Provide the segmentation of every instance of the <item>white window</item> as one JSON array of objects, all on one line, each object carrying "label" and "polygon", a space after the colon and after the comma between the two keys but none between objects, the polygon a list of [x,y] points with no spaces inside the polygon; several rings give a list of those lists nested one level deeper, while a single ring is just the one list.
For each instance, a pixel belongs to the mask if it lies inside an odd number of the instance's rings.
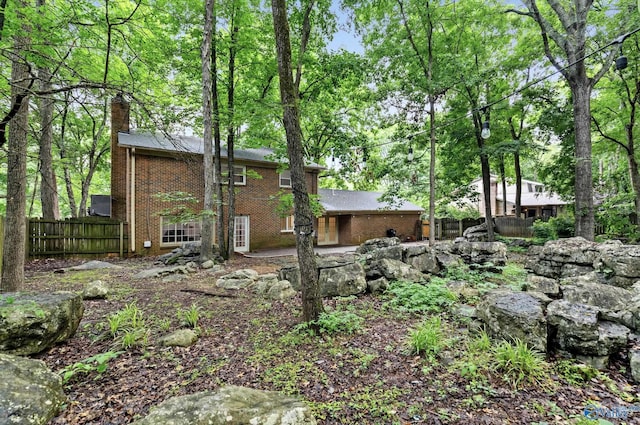
[{"label": "white window", "polygon": [[291,182],[291,175],[290,170],[284,170],[286,171],[282,171],[279,175],[279,186],[282,187],[288,188],[292,187]]},{"label": "white window", "polygon": [[[246,166],[240,165],[234,165],[234,185],[246,185]],[[222,164],[221,169],[221,173],[223,177],[224,185],[228,182],[228,164]]]},{"label": "white window", "polygon": [[168,217],[161,217],[161,245],[176,245],[185,242],[197,241],[201,240],[201,223],[198,221],[192,221],[179,223],[175,223]]},{"label": "white window", "polygon": [[294,230],[294,215],[289,215],[291,216],[283,217],[281,219],[281,232],[284,233],[292,233]]}]

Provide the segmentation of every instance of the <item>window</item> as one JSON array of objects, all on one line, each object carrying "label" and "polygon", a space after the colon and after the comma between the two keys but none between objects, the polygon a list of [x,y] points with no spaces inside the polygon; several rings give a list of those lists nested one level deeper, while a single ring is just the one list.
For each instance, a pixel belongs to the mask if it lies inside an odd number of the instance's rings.
[{"label": "window", "polygon": [[[246,166],[240,165],[234,165],[234,185],[246,185]],[[228,164],[222,164],[221,169],[224,184],[226,184],[228,180],[227,181],[228,171]]]},{"label": "window", "polygon": [[289,215],[291,216],[283,217],[281,219],[281,232],[284,233],[293,233],[294,229],[294,215]]},{"label": "window", "polygon": [[533,185],[530,183],[527,184],[527,190],[528,188],[527,192],[533,192]]},{"label": "window", "polygon": [[290,170],[285,170],[279,174],[279,186],[282,187],[288,188],[292,187],[291,182],[291,175]]},{"label": "window", "polygon": [[198,221],[194,221],[179,223],[172,223],[169,217],[161,217],[161,231],[162,233],[161,244],[168,245],[176,245],[184,242],[197,241],[201,240],[201,223]]},{"label": "window", "polygon": [[543,186],[541,185],[536,185],[535,188],[535,192],[538,193],[542,193],[543,191]]}]

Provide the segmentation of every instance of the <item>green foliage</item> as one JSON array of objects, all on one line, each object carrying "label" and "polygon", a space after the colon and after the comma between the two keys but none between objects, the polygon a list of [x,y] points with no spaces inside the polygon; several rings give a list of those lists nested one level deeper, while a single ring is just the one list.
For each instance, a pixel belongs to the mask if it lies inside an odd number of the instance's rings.
[{"label": "green foliage", "polygon": [[570,216],[565,216],[552,217],[546,222],[538,220],[533,223],[533,234],[535,242],[541,244],[550,240],[555,240],[559,238],[566,238],[574,236],[574,219]]},{"label": "green foliage", "polygon": [[572,360],[560,360],[554,364],[554,369],[570,383],[573,385],[583,385],[599,375],[598,371],[592,367],[581,363],[577,363]]},{"label": "green foliage", "polygon": [[408,353],[418,355],[424,354],[428,357],[434,357],[444,348],[446,341],[440,317],[436,316],[427,320],[417,327],[411,330],[410,330],[407,342]]},{"label": "green foliage", "polygon": [[201,214],[195,211],[194,207],[199,201],[196,197],[189,193],[180,191],[173,191],[175,192],[161,193],[157,193],[153,196],[157,198],[161,201],[170,204],[170,205],[157,212],[156,215],[163,216],[172,223],[179,223],[197,220],[201,218]]},{"label": "green foliage", "polygon": [[[350,311],[337,310],[330,312],[323,312],[316,321],[309,323],[302,323],[295,327],[295,331],[303,333],[308,332],[313,334],[315,328],[321,334],[326,334],[330,335],[339,333],[352,334],[360,330],[365,319]],[[296,338],[295,343],[299,342]],[[290,341],[289,337],[286,341]]]},{"label": "green foliage", "polygon": [[[273,201],[277,201],[276,208],[277,213],[282,217],[286,217],[293,214],[294,206],[294,199],[293,194],[289,191],[280,190],[277,195],[275,195],[270,198]],[[322,217],[324,210],[319,200],[319,195],[315,194],[310,194],[309,197],[311,210],[315,217]]]},{"label": "green foliage", "polygon": [[452,204],[447,204],[439,206],[436,210],[436,216],[440,218],[453,218],[458,220],[469,219],[476,219],[480,218],[480,213],[478,209],[468,205],[457,206]]},{"label": "green foliage", "polygon": [[519,291],[523,289],[527,279],[528,273],[521,265],[512,262],[508,262],[506,265],[501,268],[501,276],[511,288]]},{"label": "green foliage", "polygon": [[72,365],[66,367],[61,371],[61,375],[65,384],[69,382],[73,377],[81,373],[86,374],[93,372],[97,372],[95,379],[99,379],[108,367],[108,362],[123,353],[122,351],[115,352],[111,351],[106,351],[108,352],[98,354],[87,358],[79,362],[77,362]]},{"label": "green foliage", "polygon": [[443,280],[434,278],[431,282],[425,285],[404,281],[396,281],[391,283],[387,293],[393,296],[386,304],[392,308],[403,311],[414,312],[439,312],[448,307],[457,301],[457,296],[447,289]]},{"label": "green foliage", "polygon": [[149,331],[146,326],[143,312],[137,306],[134,301],[123,308],[107,317],[109,332],[115,343],[125,349],[128,349],[133,347],[146,345],[148,341]]},{"label": "green foliage", "polygon": [[200,307],[195,304],[191,304],[190,308],[185,310],[179,311],[177,314],[178,318],[183,326],[186,326],[194,329],[197,327],[200,315]]},{"label": "green foliage", "polygon": [[516,388],[523,382],[527,382],[536,383],[540,382],[545,375],[547,366],[542,355],[528,347],[526,343],[517,339],[512,343],[504,340],[493,349],[494,358],[493,359],[494,369],[503,374],[503,379],[509,382]]},{"label": "green foliage", "polygon": [[596,213],[596,221],[604,227],[604,235],[608,238],[623,237],[633,241],[640,239],[640,231],[632,218],[635,213],[634,193],[625,193],[605,198]]}]

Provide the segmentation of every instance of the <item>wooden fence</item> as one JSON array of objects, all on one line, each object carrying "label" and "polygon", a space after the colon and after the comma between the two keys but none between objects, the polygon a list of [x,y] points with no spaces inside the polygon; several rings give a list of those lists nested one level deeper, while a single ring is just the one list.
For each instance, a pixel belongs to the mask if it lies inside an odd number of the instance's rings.
[{"label": "wooden fence", "polygon": [[[536,220],[540,220],[543,218],[531,218],[501,217],[495,217],[494,220],[496,226],[496,230],[501,236],[510,237],[532,237],[533,233],[532,225]],[[461,220],[450,218],[435,219],[435,237],[439,240],[451,240],[463,235],[465,229],[484,223],[484,218],[474,219],[465,219]],[[429,236],[425,233],[424,238]]]},{"label": "wooden fence", "polygon": [[46,257],[84,256],[114,254],[122,256],[127,252],[128,240],[126,223],[102,218],[89,217],[61,220],[29,219],[27,228],[26,243],[26,255],[31,258]]}]

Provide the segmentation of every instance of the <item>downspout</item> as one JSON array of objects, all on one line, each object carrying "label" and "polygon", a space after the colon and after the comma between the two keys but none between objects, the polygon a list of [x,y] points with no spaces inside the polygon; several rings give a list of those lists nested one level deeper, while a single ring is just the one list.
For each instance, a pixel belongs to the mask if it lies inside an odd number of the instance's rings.
[{"label": "downspout", "polygon": [[136,173],[135,158],[135,148],[132,148],[130,152],[131,152],[131,164],[130,187],[130,219],[129,223],[130,229],[130,252],[135,254],[136,240],[136,182],[135,177]]}]

